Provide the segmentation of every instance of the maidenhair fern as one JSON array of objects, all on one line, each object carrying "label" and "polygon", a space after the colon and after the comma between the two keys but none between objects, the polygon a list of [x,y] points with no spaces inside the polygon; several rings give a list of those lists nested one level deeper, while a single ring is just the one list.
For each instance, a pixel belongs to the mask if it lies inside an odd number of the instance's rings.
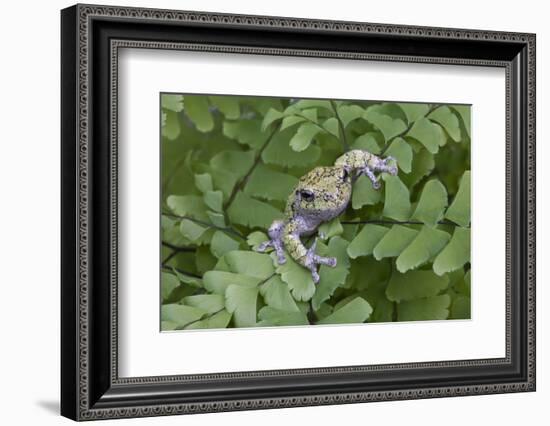
[{"label": "maidenhair fern", "polygon": [[[162,181],[162,232],[161,317],[163,330],[451,319],[470,317],[470,107],[457,105],[283,99],[252,97],[181,95],[161,95]],[[287,256],[287,264],[279,265],[272,254],[253,251],[266,238],[266,229],[274,219],[282,218],[286,200],[299,178],[317,165],[332,165],[335,159],[348,149],[364,149],[376,154],[395,157],[399,168],[398,176],[384,175],[382,188],[376,191],[364,176],[355,181],[351,204],[344,214],[321,228],[325,240],[317,244],[317,253],[338,258],[337,268],[321,266],[319,284],[313,284],[310,273]]]}]

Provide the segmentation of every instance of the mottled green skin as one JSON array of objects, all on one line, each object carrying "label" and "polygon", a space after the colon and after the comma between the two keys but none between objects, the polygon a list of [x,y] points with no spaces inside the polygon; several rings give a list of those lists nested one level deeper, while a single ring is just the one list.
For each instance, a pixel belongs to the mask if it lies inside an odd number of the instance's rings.
[{"label": "mottled green skin", "polygon": [[[323,221],[329,220],[338,215],[344,210],[350,199],[352,191],[352,185],[351,174],[343,167],[316,167],[300,179],[292,194],[288,199],[285,214],[287,218],[294,217],[298,215],[302,215],[312,219],[319,219]],[[313,200],[304,199],[300,193],[305,190],[313,193]]]},{"label": "mottled green skin", "polygon": [[316,167],[301,178],[288,199],[285,211],[286,220],[275,220],[268,230],[271,239],[258,246],[258,251],[264,251],[269,247],[273,247],[276,251],[280,265],[286,262],[284,250],[297,262],[311,271],[314,282],[319,282],[319,277],[316,265],[321,264],[334,267],[337,259],[330,257],[323,257],[315,254],[316,239],[309,249],[304,246],[300,237],[313,234],[322,223],[327,222],[338,216],[347,208],[352,194],[352,184],[358,176],[365,174],[372,181],[373,187],[380,188],[378,177],[374,175],[375,170],[396,174],[398,169],[393,165],[387,165],[391,158],[382,159],[366,151],[354,150],[346,153],[337,159],[333,167]]},{"label": "mottled green skin", "polygon": [[[300,179],[296,187],[288,200],[285,215],[287,219],[283,233],[283,243],[290,256],[304,266],[307,250],[301,242],[299,235],[309,235],[315,231],[321,223],[327,222],[341,214],[346,208],[350,200],[352,189],[352,176],[344,167],[316,167]],[[308,191],[313,194],[313,200],[305,199],[302,195],[302,191]]]}]

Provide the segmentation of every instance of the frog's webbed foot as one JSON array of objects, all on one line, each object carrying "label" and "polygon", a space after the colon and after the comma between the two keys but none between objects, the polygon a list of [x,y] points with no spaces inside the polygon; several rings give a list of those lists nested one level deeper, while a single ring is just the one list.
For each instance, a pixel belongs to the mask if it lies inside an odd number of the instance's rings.
[{"label": "frog's webbed foot", "polygon": [[366,166],[362,168],[360,173],[366,175],[372,183],[373,188],[375,189],[379,189],[381,185],[379,179],[374,173],[372,169],[367,166]]},{"label": "frog's webbed foot", "polygon": [[333,257],[325,257],[315,254],[315,251],[317,242],[317,238],[315,238],[314,242],[308,250],[304,262],[304,266],[311,270],[312,278],[314,283],[318,283],[320,278],[317,269],[317,265],[320,264],[325,265],[331,267],[335,267],[337,263],[337,259]]},{"label": "frog's webbed foot", "polygon": [[388,173],[393,176],[397,175],[398,171],[398,169],[395,163],[395,158],[388,156],[383,160],[381,166],[380,164],[379,169],[380,171]]},{"label": "frog's webbed foot", "polygon": [[283,264],[287,261],[284,252],[284,248],[282,236],[283,231],[284,227],[284,222],[280,220],[275,220],[272,224],[268,230],[268,232],[270,239],[262,243],[257,247],[256,251],[260,252],[264,252],[270,247],[274,247],[277,257],[278,263]]},{"label": "frog's webbed foot", "polygon": [[360,175],[366,175],[372,183],[374,189],[379,189],[381,185],[379,177],[374,174],[375,171],[388,173],[393,176],[397,175],[398,171],[394,158],[390,156],[383,159],[379,159],[372,168],[366,165],[360,169]]}]

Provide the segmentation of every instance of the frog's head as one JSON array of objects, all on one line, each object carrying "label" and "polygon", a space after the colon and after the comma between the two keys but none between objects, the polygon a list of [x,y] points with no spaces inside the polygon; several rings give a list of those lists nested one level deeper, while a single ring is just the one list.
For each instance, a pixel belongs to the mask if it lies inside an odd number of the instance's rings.
[{"label": "frog's head", "polygon": [[293,208],[295,214],[310,214],[318,216],[324,220],[334,217],[342,212],[346,207],[350,199],[352,187],[352,177],[350,171],[344,167],[317,167],[301,178],[295,190]]}]

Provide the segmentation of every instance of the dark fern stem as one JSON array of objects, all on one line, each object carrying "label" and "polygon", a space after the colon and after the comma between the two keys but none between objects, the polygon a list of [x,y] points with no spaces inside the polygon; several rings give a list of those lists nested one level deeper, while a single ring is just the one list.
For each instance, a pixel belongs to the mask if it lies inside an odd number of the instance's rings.
[{"label": "dark fern stem", "polygon": [[239,191],[243,190],[250,177],[252,173],[260,162],[262,154],[272,140],[275,135],[279,130],[282,124],[280,124],[274,128],[265,142],[262,146],[258,151],[254,159],[254,161],[251,167],[245,175],[234,187],[228,199],[224,204],[224,210],[226,210],[230,207]]},{"label": "dark fern stem", "polygon": [[177,255],[181,253],[192,253],[196,251],[196,247],[180,247],[164,241],[161,242],[162,246],[166,247],[172,250],[172,251],[162,262],[162,266],[166,265],[169,261]]},{"label": "dark fern stem", "polygon": [[[408,220],[404,221],[392,220],[372,219],[370,220],[348,221],[342,221],[339,223],[348,225],[357,224],[398,224],[422,225],[425,223],[421,221]],[[438,224],[443,225],[456,226],[460,226],[451,221],[447,220],[442,220],[437,222]]]},{"label": "dark fern stem", "polygon": [[236,230],[230,227],[221,227],[205,221],[188,216],[182,215],[178,215],[168,212],[161,213],[165,216],[177,219],[185,219],[207,227],[219,230],[244,240],[246,240],[246,237]]},{"label": "dark fern stem", "polygon": [[173,266],[170,266],[162,265],[162,269],[171,272],[176,271],[183,275],[186,275],[193,278],[201,279],[204,278],[200,275],[190,272],[184,270]]},{"label": "dark fern stem", "polygon": [[191,321],[183,325],[176,328],[174,329],[177,330],[183,330],[187,327],[191,325],[207,319],[211,318],[217,314],[225,310],[225,307],[198,319]]}]

